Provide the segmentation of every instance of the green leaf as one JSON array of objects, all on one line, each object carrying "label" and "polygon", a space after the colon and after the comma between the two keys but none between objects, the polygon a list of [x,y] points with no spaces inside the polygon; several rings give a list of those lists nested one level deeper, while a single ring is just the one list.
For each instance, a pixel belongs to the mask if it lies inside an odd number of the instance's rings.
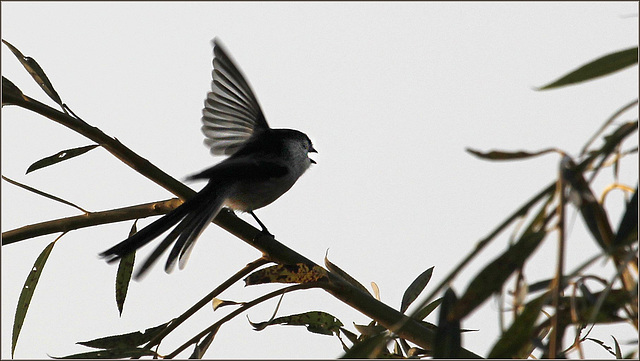
[{"label": "green leaf", "polygon": [[329,261],[325,254],[325,265],[329,271],[333,272],[345,280],[352,285],[361,290],[365,293],[370,295],[370,292],[359,282],[339,267]]},{"label": "green leaf", "polygon": [[613,245],[614,247],[618,247],[632,243],[638,239],[638,187],[637,186],[634,194],[627,204],[625,213],[621,220],[616,234],[614,238]]},{"label": "green leaf", "polygon": [[2,106],[9,105],[14,105],[15,99],[20,98],[24,98],[22,91],[12,82],[3,76],[2,77]]},{"label": "green leaf", "polygon": [[404,313],[412,302],[413,302],[424,289],[430,280],[431,279],[434,267],[432,266],[417,277],[405,291],[402,299],[401,304],[400,312]]},{"label": "green leaf", "polygon": [[12,338],[12,342],[11,353],[13,357],[19,335],[22,327],[33,295],[45,264],[49,256],[56,241],[53,241],[43,250],[37,258],[26,280],[18,301],[17,307],[14,319]]},{"label": "green leaf", "polygon": [[213,340],[219,329],[219,327],[213,330],[206,335],[202,341],[195,345],[194,350],[188,359],[201,359],[208,348],[211,344]]},{"label": "green leaf", "polygon": [[280,317],[264,322],[255,323],[250,322],[256,331],[260,331],[268,326],[278,324],[296,326],[305,326],[309,332],[327,335],[337,334],[343,325],[341,321],[335,317],[325,312],[319,311],[310,311],[303,313]]},{"label": "green leaf", "polygon": [[[120,259],[116,276],[115,287],[115,294],[119,315],[121,316],[128,289],[133,271],[135,259],[135,252],[131,252]],[[129,233],[129,238],[137,232],[136,223],[137,225],[137,220],[135,220]]]},{"label": "green leaf", "polygon": [[601,77],[633,65],[638,62],[638,46],[628,49],[609,54],[592,61],[569,73],[557,80],[538,89],[539,90],[545,90],[564,86],[574,84]]},{"label": "green leaf", "polygon": [[388,352],[385,347],[388,340],[388,336],[383,333],[377,335],[360,342],[359,342],[349,349],[340,359],[357,359],[376,358],[380,358],[383,354]]},{"label": "green leaf", "polygon": [[621,349],[617,340],[614,336],[611,336],[613,339],[614,340],[615,352],[616,359],[620,359],[624,358],[622,356]]},{"label": "green leaf", "polygon": [[562,162],[562,176],[570,185],[572,189],[572,193],[578,200],[580,213],[588,229],[602,249],[606,251],[612,244],[614,235],[605,210],[599,202],[584,177],[582,172],[576,170],[577,166],[569,156],[564,156]]},{"label": "green leaf", "polygon": [[115,350],[131,350],[134,346],[139,346],[149,341],[165,329],[170,322],[168,322],[161,325],[147,329],[146,329],[144,333],[137,331],[125,334],[109,336],[87,341],[78,342],[76,343],[88,347]]},{"label": "green leaf", "polygon": [[515,151],[511,152],[503,151],[498,151],[482,152],[470,148],[466,148],[466,151],[480,158],[488,160],[519,160],[533,157],[541,155],[552,152],[558,152],[557,148],[549,148],[536,152]]},{"label": "green leaf", "polygon": [[62,103],[61,99],[53,87],[53,86],[46,75],[43,70],[39,65],[34,58],[24,56],[19,50],[5,40],[1,41],[5,43],[32,77],[49,97],[55,102],[62,107]]},{"label": "green leaf", "polygon": [[427,305],[418,311],[413,317],[419,320],[423,320],[425,318],[430,314],[441,304],[442,300],[442,298],[438,298]]},{"label": "green leaf", "polygon": [[461,338],[460,321],[452,312],[457,301],[456,293],[449,287],[445,292],[440,309],[438,328],[435,335],[433,350],[433,359],[450,359],[459,357],[461,349]]},{"label": "green leaf", "polygon": [[83,154],[99,146],[95,144],[93,145],[85,146],[61,151],[51,156],[41,159],[30,165],[26,172],[26,174],[39,169],[64,161]]},{"label": "green leaf", "polygon": [[494,293],[499,292],[505,282],[515,270],[519,269],[538,246],[547,234],[545,227],[547,220],[545,220],[547,206],[553,198],[551,194],[546,203],[531,222],[517,242],[496,258],[480,272],[476,276],[471,282],[457,303],[454,310],[455,317],[461,319],[472,311],[481,304]]},{"label": "green leaf", "polygon": [[117,272],[115,284],[115,294],[119,315],[121,316],[123,310],[123,306],[126,298],[128,289],[133,271],[134,264],[135,258],[135,252],[131,252],[120,259]]},{"label": "green leaf", "polygon": [[108,359],[131,358],[139,358],[143,356],[156,356],[156,353],[152,350],[140,348],[128,348],[124,349],[120,349],[104,350],[87,352],[70,355],[62,357],[51,357],[57,359]]},{"label": "green leaf", "polygon": [[361,325],[354,323],[354,326],[358,332],[359,332],[364,336],[372,336],[377,335],[381,333],[383,333],[388,330],[383,326],[379,325],[374,321],[367,325]]},{"label": "green leaf", "polygon": [[516,358],[527,358],[529,354],[521,356],[520,352],[530,344],[535,330],[535,323],[546,300],[549,295],[545,294],[527,304],[522,312],[516,318],[507,331],[503,333],[490,352],[488,358],[493,359],[499,358],[503,359]]}]

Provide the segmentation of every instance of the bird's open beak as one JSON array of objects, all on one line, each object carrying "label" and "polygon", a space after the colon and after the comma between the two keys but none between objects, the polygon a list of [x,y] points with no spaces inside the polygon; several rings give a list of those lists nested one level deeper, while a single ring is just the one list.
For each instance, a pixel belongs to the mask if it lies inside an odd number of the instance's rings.
[{"label": "bird's open beak", "polygon": [[[311,153],[318,153],[316,149],[312,146],[311,146],[308,152]],[[317,162],[310,158],[310,162],[313,164],[317,164]]]}]

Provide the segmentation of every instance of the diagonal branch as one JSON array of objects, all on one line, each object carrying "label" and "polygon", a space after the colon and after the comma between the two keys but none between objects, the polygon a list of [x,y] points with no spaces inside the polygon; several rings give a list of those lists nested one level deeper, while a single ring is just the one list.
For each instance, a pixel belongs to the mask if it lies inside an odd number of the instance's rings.
[{"label": "diagonal branch", "polygon": [[[42,115],[71,129],[99,144],[116,157],[138,172],[182,199],[187,199],[196,194],[193,190],[164,172],[125,146],[116,139],[108,136],[98,129],[81,120],[59,111],[25,95],[17,96],[8,93],[3,95],[3,103],[7,104],[16,105]],[[329,281],[323,288],[337,298],[375,320],[380,324],[404,338],[424,348],[431,348],[433,343],[434,331],[426,327],[417,320],[410,318],[363,292],[334,274],[329,273]],[[312,266],[317,266],[315,263],[279,242],[272,236],[268,236],[234,215],[232,211],[226,212],[222,211],[216,217],[213,222],[263,253],[266,259],[283,264],[295,264],[302,263]],[[463,348],[459,356],[466,358],[477,358],[480,356]]]}]

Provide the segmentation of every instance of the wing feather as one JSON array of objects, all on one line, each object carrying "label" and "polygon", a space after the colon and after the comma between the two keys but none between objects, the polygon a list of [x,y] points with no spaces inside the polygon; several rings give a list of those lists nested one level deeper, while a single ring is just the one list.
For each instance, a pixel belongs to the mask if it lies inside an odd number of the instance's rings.
[{"label": "wing feather", "polygon": [[263,113],[251,87],[217,38],[213,40],[214,53],[211,89],[205,100],[202,119],[203,125],[201,129],[206,138],[204,144],[210,148],[210,152],[215,155],[222,154],[231,155],[240,149],[252,136],[256,132],[267,131],[269,127]]}]

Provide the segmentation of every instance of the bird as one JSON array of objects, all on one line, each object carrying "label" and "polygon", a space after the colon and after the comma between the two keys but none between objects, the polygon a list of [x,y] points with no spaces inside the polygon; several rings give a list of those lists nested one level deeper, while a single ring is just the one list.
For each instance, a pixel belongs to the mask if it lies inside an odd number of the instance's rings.
[{"label": "bird", "polygon": [[204,143],[213,155],[224,155],[229,156],[212,167],[187,177],[187,180],[208,180],[207,184],[191,198],[131,236],[99,254],[110,263],[114,262],[142,247],[174,227],[147,258],[135,275],[136,280],[141,278],[169,247],[175,242],[165,263],[165,271],[170,274],[178,260],[180,270],[184,267],[197,239],[224,206],[251,214],[266,234],[272,235],[253,211],[272,203],[290,189],[299,178],[315,161],[309,157],[309,153],[317,153],[309,137],[300,131],[292,129],[274,129],[269,126],[252,88],[217,36],[212,42],[214,56],[211,86],[204,103],[201,129],[205,137]]}]

